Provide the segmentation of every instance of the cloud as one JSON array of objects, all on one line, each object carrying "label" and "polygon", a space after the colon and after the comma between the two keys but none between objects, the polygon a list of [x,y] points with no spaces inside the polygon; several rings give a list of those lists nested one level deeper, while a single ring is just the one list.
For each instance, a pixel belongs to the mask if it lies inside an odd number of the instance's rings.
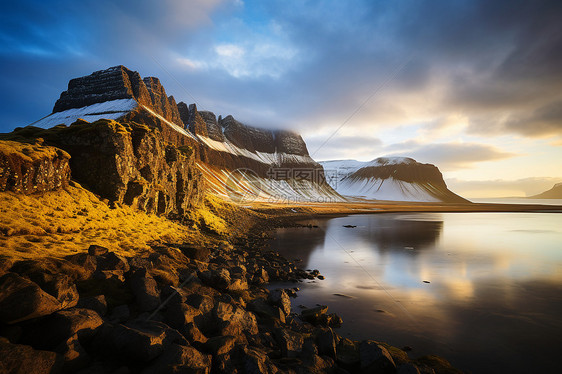
[{"label": "cloud", "polygon": [[352,159],[357,159],[366,160],[365,157],[369,158],[372,153],[382,148],[383,142],[378,138],[370,136],[341,136],[333,140],[329,140],[329,135],[325,136],[323,135],[307,136],[304,138],[310,155],[316,160]]},{"label": "cloud", "polygon": [[[560,126],[555,106],[562,101],[561,36],[558,30],[562,7],[559,1],[478,0],[463,2],[438,1],[433,7],[418,1],[388,2],[356,1],[295,2],[288,6],[282,1],[172,0],[139,2],[123,1],[46,2],[24,0],[4,4],[0,17],[0,90],[11,93],[0,105],[4,116],[3,131],[35,120],[49,113],[55,101],[69,79],[121,63],[145,75],[159,76],[168,92],[180,100],[190,100],[192,95],[205,109],[221,114],[232,114],[245,123],[267,127],[283,127],[311,133],[328,127],[334,130],[355,112],[345,128],[381,138],[380,131],[404,128],[403,140],[414,136],[427,142],[450,141],[455,134],[485,137],[513,134],[529,137],[558,135]],[[350,135],[343,131],[334,138]]]},{"label": "cloud", "polygon": [[548,104],[538,108],[529,115],[508,119],[504,126],[507,128],[518,132],[521,134],[529,136],[541,136],[558,135],[562,134],[562,99]]},{"label": "cloud", "polygon": [[480,180],[470,181],[454,178],[445,180],[450,189],[463,196],[472,197],[505,197],[532,196],[543,192],[553,187],[554,184],[562,182],[562,178],[540,177],[533,177],[514,180],[506,180],[502,179],[490,180]]},{"label": "cloud", "polygon": [[406,143],[394,144],[387,147],[386,150],[392,152],[388,155],[401,156],[406,156],[414,158],[419,162],[435,164],[443,171],[474,167],[477,163],[507,159],[518,155],[513,153],[507,152],[490,145],[475,143],[441,143],[421,144],[415,141],[411,141]]}]

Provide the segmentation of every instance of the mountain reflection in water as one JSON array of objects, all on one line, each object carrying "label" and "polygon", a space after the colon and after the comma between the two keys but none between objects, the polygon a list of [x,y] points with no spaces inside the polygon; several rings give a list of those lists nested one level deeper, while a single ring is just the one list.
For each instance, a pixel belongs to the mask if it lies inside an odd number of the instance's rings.
[{"label": "mountain reflection in water", "polygon": [[280,228],[271,246],[289,259],[302,259],[301,268],[319,269],[327,280],[301,283],[298,297],[293,303],[293,310],[299,312],[298,305],[326,304],[345,320],[339,334],[357,339],[377,339],[398,346],[413,346],[412,357],[432,353],[444,356],[461,369],[477,372],[548,372],[557,367],[558,348],[562,345],[562,249],[562,214],[528,213],[414,213],[361,215],[305,222],[315,224],[318,228]]}]

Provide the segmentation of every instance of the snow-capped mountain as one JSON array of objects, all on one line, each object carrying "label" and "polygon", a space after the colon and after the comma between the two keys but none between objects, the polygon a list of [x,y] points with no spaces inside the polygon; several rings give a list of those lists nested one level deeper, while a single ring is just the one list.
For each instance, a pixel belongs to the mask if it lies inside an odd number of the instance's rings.
[{"label": "snow-capped mountain", "polygon": [[469,202],[448,189],[438,168],[434,165],[419,163],[413,159],[405,157],[381,157],[368,162],[364,162],[353,160],[336,160],[319,162],[324,168],[328,183],[339,193],[344,196],[369,199],[399,201],[426,202]]},{"label": "snow-capped mountain", "polygon": [[51,114],[31,124],[35,127],[50,128],[57,125],[76,126],[102,119],[111,119],[126,123],[139,123],[159,131],[165,141],[178,147],[189,147],[195,153],[198,167],[206,179],[206,189],[219,195],[251,200],[277,201],[335,201],[343,199],[325,181],[322,167],[310,157],[305,143],[300,135],[289,131],[260,129],[243,124],[229,115],[224,118],[208,111],[199,111],[195,104],[176,103],[174,97],[167,95],[158,78],[150,77],[142,78],[139,73],[120,65],[85,76],[70,80],[67,90],[61,93]]}]

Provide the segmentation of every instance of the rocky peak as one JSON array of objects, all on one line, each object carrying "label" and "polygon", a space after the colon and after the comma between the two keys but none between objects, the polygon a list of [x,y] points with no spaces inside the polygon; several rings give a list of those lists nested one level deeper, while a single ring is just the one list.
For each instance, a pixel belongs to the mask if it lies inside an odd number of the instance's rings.
[{"label": "rocky peak", "polygon": [[199,111],[200,116],[202,117],[206,124],[207,128],[208,137],[214,140],[219,141],[224,141],[225,138],[219,125],[216,116],[213,112],[207,111]]},{"label": "rocky peak", "polygon": [[188,128],[189,116],[189,110],[188,106],[185,102],[181,101],[177,104],[177,106],[180,117],[181,120],[184,125],[183,127]]},{"label": "rocky peak", "polygon": [[279,130],[274,132],[275,138],[275,146],[278,152],[307,156],[309,155],[306,144],[300,135],[294,132],[285,130]]},{"label": "rocky peak", "polygon": [[159,114],[177,124],[182,124],[177,105],[173,96],[168,97],[163,86],[161,84],[158,78],[154,77],[145,77],[143,80],[151,97],[152,108]]},{"label": "rocky peak", "polygon": [[190,104],[188,110],[188,115],[189,113],[187,124],[188,129],[193,133],[197,135],[207,136],[207,126],[204,120],[198,112],[196,104]]},{"label": "rocky peak", "polygon": [[143,79],[138,72],[130,70],[121,64],[104,70],[97,71],[87,76],[76,78],[70,80],[66,91],[62,92],[53,109],[53,113],[75,108],[80,108],[94,104],[123,99],[131,99],[153,110],[167,120],[181,125],[181,121],[177,106],[173,97],[168,97],[163,87],[158,79],[151,77]]},{"label": "rocky peak", "polygon": [[248,126],[236,120],[230,115],[221,120],[220,124],[223,128],[225,137],[232,143],[238,147],[247,149],[253,152],[258,151],[260,152],[275,153],[275,145],[272,131]]}]

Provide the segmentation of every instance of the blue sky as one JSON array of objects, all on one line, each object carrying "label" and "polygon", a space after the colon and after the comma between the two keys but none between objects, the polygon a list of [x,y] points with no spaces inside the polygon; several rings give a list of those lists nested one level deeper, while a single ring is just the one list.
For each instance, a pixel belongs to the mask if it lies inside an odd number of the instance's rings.
[{"label": "blue sky", "polygon": [[537,193],[562,179],[562,35],[559,24],[562,17],[562,4],[558,1],[481,0],[423,1],[251,1],[245,0],[82,1],[21,1],[0,4],[0,87],[2,91],[0,132],[30,123],[50,113],[55,102],[70,79],[121,63],[145,76],[157,76],[177,101],[197,102],[200,108],[224,115],[231,114],[244,123],[262,127],[294,129],[303,135],[314,158],[319,160],[349,158],[366,160],[385,155],[407,156],[439,166],[453,190],[467,196],[523,195]]}]

